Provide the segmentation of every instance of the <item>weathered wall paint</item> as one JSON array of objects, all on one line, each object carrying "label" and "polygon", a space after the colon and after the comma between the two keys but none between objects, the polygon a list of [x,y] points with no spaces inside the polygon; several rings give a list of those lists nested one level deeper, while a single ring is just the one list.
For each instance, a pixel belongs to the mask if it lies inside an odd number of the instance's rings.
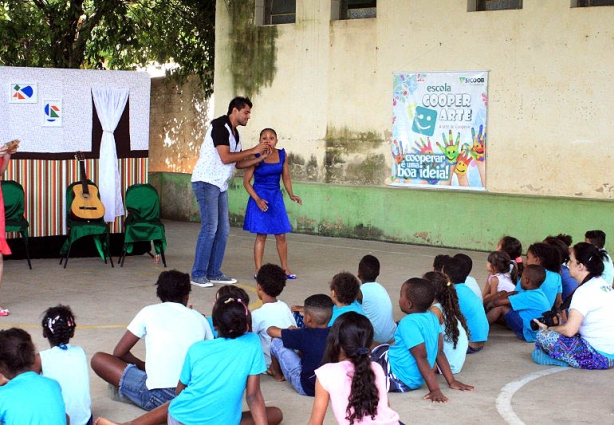
[{"label": "weathered wall paint", "polygon": [[[390,171],[389,137],[391,109],[392,72],[489,69],[488,190],[492,193],[614,199],[614,176],[609,165],[612,161],[611,124],[613,120],[614,96],[609,96],[614,58],[614,7],[571,8],[568,0],[524,0],[523,9],[483,12],[468,12],[468,0],[390,0],[378,2],[377,18],[331,21],[331,0],[302,0],[297,3],[296,24],[276,25],[274,76],[270,83],[262,84],[252,98],[254,105],[252,119],[242,133],[253,145],[261,128],[271,126],[279,132],[280,144],[304,163],[318,164],[308,173],[298,173],[294,180],[329,182],[337,184],[382,186]],[[250,77],[250,72],[240,75],[233,62],[231,11],[224,0],[219,0],[216,18],[216,74],[215,79],[216,115],[224,113],[228,100],[238,94],[236,82]],[[344,146],[355,145],[356,149],[331,152],[336,145],[328,136],[335,129],[348,129],[354,135],[371,133],[384,142],[377,146],[356,136]],[[240,13],[256,13],[249,0]],[[379,161],[369,163],[377,155],[384,159],[384,166],[376,170]],[[367,161],[368,167],[353,167]]]},{"label": "weathered wall paint", "polygon": [[[602,229],[611,237],[608,246],[613,246],[614,222],[611,218],[611,201],[493,194],[458,191],[426,190],[348,186],[305,183],[293,183],[294,190],[304,201],[302,206],[286,201],[289,216],[295,232],[330,236],[377,240],[487,251],[493,250],[501,236],[509,234],[521,240],[524,248],[550,234],[566,233],[571,235],[575,242],[583,241],[585,230]],[[152,173],[149,180],[161,193],[162,217],[177,220],[199,221],[198,208],[191,189],[190,175],[174,173]],[[242,179],[237,177],[229,187],[231,226],[242,227],[248,196],[242,185]]]}]

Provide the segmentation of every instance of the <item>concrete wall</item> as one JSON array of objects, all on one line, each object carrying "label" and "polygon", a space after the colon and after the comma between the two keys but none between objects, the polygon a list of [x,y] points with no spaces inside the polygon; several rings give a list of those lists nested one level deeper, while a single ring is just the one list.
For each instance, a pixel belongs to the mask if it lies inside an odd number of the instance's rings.
[{"label": "concrete wall", "polygon": [[[256,143],[259,130],[269,125],[277,129],[281,147],[287,148],[295,190],[304,200],[304,206],[287,205],[296,231],[300,232],[490,250],[502,234],[512,234],[527,244],[553,233],[570,233],[579,242],[585,230],[600,228],[614,236],[614,223],[611,219],[614,178],[610,137],[614,99],[611,81],[614,65],[614,7],[571,8],[568,0],[524,0],[522,10],[468,12],[468,0],[389,0],[379,2],[375,19],[331,21],[331,0],[297,0],[297,24],[260,27],[254,25],[255,0],[218,0],[216,18],[215,110],[212,116],[224,115],[229,99],[238,94],[251,96],[255,106],[248,126],[240,129],[247,148]],[[422,189],[395,189],[383,185],[390,172],[390,147],[392,72],[403,71],[469,70],[484,69],[490,70],[487,192],[476,193]],[[189,184],[189,174],[152,174],[169,200],[163,202],[163,212],[170,218],[198,220],[198,213]],[[204,123],[200,122],[196,131],[180,133],[181,149],[158,168],[153,151],[151,171],[187,173],[197,156]],[[247,197],[239,179],[229,191],[233,224],[241,225]]]}]

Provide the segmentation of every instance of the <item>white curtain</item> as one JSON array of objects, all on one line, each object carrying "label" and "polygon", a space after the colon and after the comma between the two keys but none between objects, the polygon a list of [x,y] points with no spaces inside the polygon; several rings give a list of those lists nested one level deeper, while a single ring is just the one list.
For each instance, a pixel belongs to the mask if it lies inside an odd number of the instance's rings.
[{"label": "white curtain", "polygon": [[92,93],[97,112],[103,131],[100,148],[99,173],[99,191],[101,200],[105,208],[104,222],[113,222],[116,217],[124,214],[121,192],[120,178],[117,161],[117,154],[114,133],[128,100],[129,89],[103,88],[93,88]]}]

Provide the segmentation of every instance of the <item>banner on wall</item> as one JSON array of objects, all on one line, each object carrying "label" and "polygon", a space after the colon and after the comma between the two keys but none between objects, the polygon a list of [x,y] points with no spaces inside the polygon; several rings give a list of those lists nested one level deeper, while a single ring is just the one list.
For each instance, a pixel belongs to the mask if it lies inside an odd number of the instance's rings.
[{"label": "banner on wall", "polygon": [[392,156],[391,176],[388,183],[393,186],[436,187],[484,190],[486,181],[485,174],[486,157],[485,152],[487,136],[488,71],[469,71],[449,72],[393,73],[393,111],[391,152]]}]

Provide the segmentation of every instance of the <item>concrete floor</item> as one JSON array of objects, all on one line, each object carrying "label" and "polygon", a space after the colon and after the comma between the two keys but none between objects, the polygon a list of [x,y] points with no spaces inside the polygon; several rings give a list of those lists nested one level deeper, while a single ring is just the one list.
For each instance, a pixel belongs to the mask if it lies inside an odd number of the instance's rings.
[{"label": "concrete floor", "polygon": [[[449,403],[434,404],[421,398],[428,392],[423,388],[407,394],[390,394],[390,403],[405,423],[518,423],[537,424],[614,423],[614,371],[585,371],[535,365],[529,356],[533,345],[517,340],[511,332],[497,325],[491,329],[489,342],[483,351],[469,357],[457,379],[476,387],[474,392],[461,392],[448,389],[443,378],[438,378]],[[154,283],[162,267],[153,263],[149,255],[127,257],[124,268],[106,266],[99,258],[73,258],[64,270],[55,259],[34,259],[31,271],[24,260],[6,260],[0,305],[12,309],[12,315],[0,319],[0,329],[16,326],[28,329],[40,349],[47,349],[40,325],[41,314],[46,308],[61,303],[70,305],[77,316],[77,331],[72,343],[82,346],[90,356],[97,351],[112,351],[128,323],[141,307],[156,302]],[[289,266],[300,278],[289,283],[279,298],[290,304],[301,304],[308,295],[321,292],[328,293],[328,282],[335,273],[344,270],[356,273],[359,259],[368,252],[379,258],[382,270],[379,281],[388,289],[395,305],[397,319],[403,317],[397,306],[400,285],[405,280],[430,270],[434,256],[441,253],[456,254],[458,250],[367,241],[289,234]],[[236,278],[252,297],[252,309],[259,306],[255,291],[252,256],[253,236],[239,229],[232,228],[223,271]],[[277,383],[267,376],[262,376],[261,384],[267,405],[277,405],[285,414],[284,424],[300,424],[308,422],[313,399],[300,396],[286,383]],[[165,222],[168,244],[167,267],[187,272],[191,270],[194,246],[200,225],[193,223]],[[117,421],[127,421],[142,412],[139,408],[109,399],[107,384],[91,373],[92,408],[94,417],[104,416]],[[196,310],[210,314],[216,288],[193,288],[191,302]],[[467,252],[474,260],[473,275],[482,286],[486,278],[486,253]],[[272,236],[265,252],[265,262],[278,262]],[[145,344],[138,343],[135,352],[142,356]],[[325,423],[335,423],[330,411]]]}]

